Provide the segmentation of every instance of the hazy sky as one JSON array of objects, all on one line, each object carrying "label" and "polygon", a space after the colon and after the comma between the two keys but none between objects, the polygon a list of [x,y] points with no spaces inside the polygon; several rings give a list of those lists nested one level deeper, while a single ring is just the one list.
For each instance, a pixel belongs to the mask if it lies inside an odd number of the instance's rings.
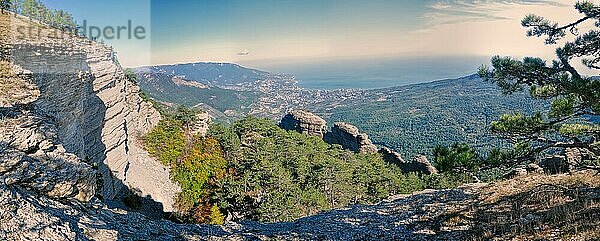
[{"label": "hazy sky", "polygon": [[258,0],[254,1],[242,0],[102,0],[43,0],[47,5],[66,10],[74,14],[79,23],[84,19],[97,26],[121,26],[132,20],[134,26],[144,26],[147,30],[148,38],[144,40],[130,40],[108,41],[117,48],[121,62],[126,66],[206,61],[258,63],[323,59],[375,57],[462,56],[488,56],[496,54],[519,56],[530,55],[552,57],[555,46],[543,46],[543,40],[525,37],[525,31],[520,25],[520,20],[530,12],[564,22],[575,19],[580,16],[572,7],[576,1],[558,0],[341,0]]}]

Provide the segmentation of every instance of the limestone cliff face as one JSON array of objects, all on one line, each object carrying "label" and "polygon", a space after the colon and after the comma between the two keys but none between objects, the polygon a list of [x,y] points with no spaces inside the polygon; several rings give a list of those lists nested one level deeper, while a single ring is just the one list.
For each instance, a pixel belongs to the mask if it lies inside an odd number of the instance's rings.
[{"label": "limestone cliff face", "polygon": [[[112,49],[102,44],[67,34],[63,34],[57,37],[55,30],[42,26],[36,26],[39,33],[34,36],[20,36],[16,31],[20,28],[27,28],[33,26],[28,20],[21,17],[2,15],[2,32],[7,34],[0,39],[1,59],[10,62],[11,75],[34,86],[39,96],[28,101],[17,103],[3,103],[4,107],[13,106],[25,106],[30,109],[29,116],[34,119],[40,118],[54,126],[56,137],[52,140],[63,147],[68,156],[76,157],[86,163],[97,166],[98,172],[101,178],[99,184],[100,192],[105,199],[116,199],[133,189],[163,204],[164,211],[172,211],[173,198],[179,189],[169,178],[169,170],[158,161],[150,157],[140,144],[140,137],[156,125],[160,119],[160,115],[150,104],[143,102],[139,95],[139,87],[126,79]],[[37,126],[31,124],[28,131],[34,131]],[[6,142],[3,136],[2,142]]]}]

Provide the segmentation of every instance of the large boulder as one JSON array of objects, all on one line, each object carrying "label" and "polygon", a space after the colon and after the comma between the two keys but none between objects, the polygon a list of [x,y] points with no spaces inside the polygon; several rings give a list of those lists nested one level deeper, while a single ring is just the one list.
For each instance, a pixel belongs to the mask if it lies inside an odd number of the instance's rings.
[{"label": "large boulder", "polygon": [[326,121],[320,117],[314,114],[307,111],[299,110],[291,111],[283,117],[279,125],[282,129],[296,131],[304,134],[316,136],[323,138],[328,129]]},{"label": "large boulder", "polygon": [[372,144],[372,143],[367,134],[359,132],[358,128],[348,123],[342,122],[336,122],[333,127],[331,131],[326,134],[324,138],[327,143],[334,144],[339,144],[344,148],[355,152],[366,153],[375,153],[378,151],[376,146]]},{"label": "large boulder", "polygon": [[204,112],[200,113],[195,116],[195,120],[193,124],[192,130],[192,134],[195,135],[206,136],[207,133],[209,129],[211,121],[211,118],[208,112]]},{"label": "large boulder", "polygon": [[399,166],[403,173],[409,173],[413,172],[425,174],[426,175],[437,174],[438,170],[431,164],[425,156],[420,156],[416,157],[413,161],[405,161],[399,153],[395,152],[388,148],[384,147],[379,150],[379,154],[380,153],[386,162],[392,163]]},{"label": "large boulder", "polygon": [[552,174],[563,173],[567,173],[575,171],[579,167],[584,166],[583,162],[596,159],[596,157],[593,153],[586,149],[582,148],[566,148],[564,154],[565,155],[556,155],[542,159],[540,162],[540,166],[547,172]]},{"label": "large boulder", "polygon": [[555,156],[545,158],[540,161],[540,165],[544,170],[546,172],[552,174],[564,173],[568,173],[571,169],[570,165],[568,164],[567,159],[565,156],[561,155],[553,155]]}]

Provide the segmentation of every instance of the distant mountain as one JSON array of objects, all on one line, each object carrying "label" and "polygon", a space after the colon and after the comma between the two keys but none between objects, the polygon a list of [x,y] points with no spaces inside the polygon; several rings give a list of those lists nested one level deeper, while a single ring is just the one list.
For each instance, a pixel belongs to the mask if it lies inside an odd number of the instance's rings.
[{"label": "distant mountain", "polygon": [[[154,98],[160,101],[207,109],[216,120],[224,118],[230,120],[247,114],[268,117],[276,121],[280,119],[288,109],[307,109],[325,118],[330,125],[338,121],[352,123],[368,134],[376,144],[392,148],[409,158],[422,154],[428,155],[436,145],[449,145],[455,142],[462,142],[479,147],[484,150],[507,144],[489,133],[489,124],[505,113],[523,112],[530,113],[546,109],[547,102],[532,100],[526,92],[509,95],[503,95],[496,85],[482,80],[476,75],[427,83],[381,89],[367,90],[311,90],[298,87],[295,81],[262,71],[249,69],[233,64],[198,63],[192,64],[153,67],[137,69],[141,88]],[[241,88],[231,88],[236,82]]]},{"label": "distant mountain", "polygon": [[183,76],[177,76],[161,71],[142,69],[136,69],[138,83],[143,91],[151,97],[156,100],[170,104],[179,105],[184,105],[190,107],[200,108],[211,112],[213,117],[230,117],[243,116],[248,110],[249,105],[255,102],[259,95],[251,91],[239,91],[224,89],[206,84],[190,80]]},{"label": "distant mountain", "polygon": [[224,87],[231,85],[237,85],[245,83],[250,83],[267,78],[270,74],[267,72],[246,68],[236,64],[226,63],[201,63],[194,63],[145,67],[136,69],[137,72],[154,73],[166,74],[173,76],[180,76],[186,79],[212,86]]}]

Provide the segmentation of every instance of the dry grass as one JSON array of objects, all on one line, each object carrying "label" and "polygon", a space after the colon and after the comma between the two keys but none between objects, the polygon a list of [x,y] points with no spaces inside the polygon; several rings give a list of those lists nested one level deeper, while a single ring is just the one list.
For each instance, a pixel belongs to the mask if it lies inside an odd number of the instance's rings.
[{"label": "dry grass", "polygon": [[0,107],[12,106],[16,104],[25,104],[34,101],[38,97],[40,93],[36,86],[18,76],[14,73],[12,64],[9,62],[0,60]]},{"label": "dry grass", "polygon": [[480,202],[472,211],[473,218],[472,220],[473,226],[469,236],[474,240],[600,240],[600,177],[594,173],[587,172],[570,175],[558,175],[552,176],[534,175],[488,185],[480,190]]}]

